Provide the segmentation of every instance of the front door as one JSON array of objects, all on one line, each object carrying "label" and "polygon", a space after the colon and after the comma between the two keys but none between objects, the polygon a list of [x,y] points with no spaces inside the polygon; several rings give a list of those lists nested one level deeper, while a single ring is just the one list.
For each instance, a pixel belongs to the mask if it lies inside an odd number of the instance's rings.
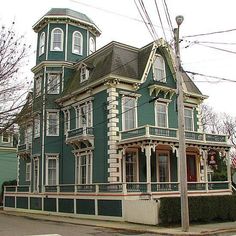
[{"label": "front door", "polygon": [[194,155],[189,155],[188,153],[187,158],[187,181],[190,182],[197,182],[197,178],[196,163],[196,156]]}]

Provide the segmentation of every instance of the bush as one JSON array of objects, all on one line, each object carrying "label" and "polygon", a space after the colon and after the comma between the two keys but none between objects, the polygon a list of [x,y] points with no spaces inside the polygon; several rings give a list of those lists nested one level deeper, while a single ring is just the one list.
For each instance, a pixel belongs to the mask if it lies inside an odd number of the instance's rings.
[{"label": "bush", "polygon": [[[190,222],[201,222],[224,221],[236,221],[236,195],[231,195],[229,196],[205,196],[189,197],[189,218]],[[160,205],[159,217],[162,224],[173,224],[181,222],[181,213],[180,198],[161,198]]]}]

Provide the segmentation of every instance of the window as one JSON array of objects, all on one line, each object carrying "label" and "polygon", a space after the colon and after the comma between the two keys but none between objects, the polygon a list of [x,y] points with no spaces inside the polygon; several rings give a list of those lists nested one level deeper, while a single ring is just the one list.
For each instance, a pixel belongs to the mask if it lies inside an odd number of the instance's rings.
[{"label": "window", "polygon": [[34,172],[33,190],[36,192],[38,192],[39,186],[39,162],[38,158],[35,158],[34,161],[34,171],[33,174]]},{"label": "window", "polygon": [[79,105],[76,109],[76,120],[77,120],[76,124],[77,128],[88,127],[92,127],[93,124],[92,119],[92,103],[90,100],[89,102]]},{"label": "window", "polygon": [[51,44],[51,50],[54,51],[62,51],[63,49],[63,31],[61,29],[57,28],[52,31]]},{"label": "window", "polygon": [[39,56],[43,54],[45,50],[45,33],[43,33],[45,32],[41,33],[39,41]]},{"label": "window", "polygon": [[89,44],[89,54],[93,54],[91,53],[95,52],[95,42],[94,38],[90,37]]},{"label": "window", "polygon": [[184,112],[185,126],[185,130],[189,131],[193,131],[193,110],[190,108],[184,108]]},{"label": "window", "polygon": [[36,138],[40,136],[40,115],[36,115],[38,116],[35,116],[34,121],[34,137]]},{"label": "window", "polygon": [[86,154],[81,154],[81,155],[77,157],[77,183],[80,184],[91,184],[92,182],[92,154],[90,153],[84,153]]},{"label": "window", "polygon": [[85,67],[87,66],[83,66],[82,68],[81,66],[80,80],[81,83],[87,80],[89,76],[89,70]]},{"label": "window", "polygon": [[53,112],[47,112],[47,135],[50,136],[58,136],[59,134],[59,112],[57,111]]},{"label": "window", "polygon": [[70,129],[70,111],[69,110],[65,110],[64,113],[64,132],[66,135],[67,131],[71,130]]},{"label": "window", "polygon": [[135,151],[127,151],[125,155],[125,161],[126,177],[126,182],[137,182],[138,180],[138,169],[137,152]]},{"label": "window", "polygon": [[81,33],[77,31],[76,30],[73,34],[72,45],[72,52],[76,54],[82,55],[83,47],[83,38]]},{"label": "window", "polygon": [[5,143],[10,143],[10,134],[9,134],[5,132],[2,134],[2,142]]},{"label": "window", "polygon": [[166,82],[165,69],[165,64],[164,60],[160,55],[156,55],[155,62],[154,60],[153,67],[153,76],[155,81],[164,82]]},{"label": "window", "polygon": [[25,179],[26,181],[30,181],[31,179],[31,163],[26,163],[26,172]]},{"label": "window", "polygon": [[136,113],[136,98],[132,97],[123,97],[122,102],[122,112],[123,118],[122,116],[123,126],[123,130],[131,129],[136,127],[136,121],[137,117]]},{"label": "window", "polygon": [[158,178],[158,182],[169,182],[170,180],[170,170],[169,157],[168,152],[164,153],[158,153],[158,159],[157,157],[158,165],[157,163],[158,169],[157,167],[158,171],[158,175],[157,173]]},{"label": "window", "polygon": [[47,174],[46,177],[46,184],[49,185],[58,185],[58,156],[54,155],[49,155],[47,156],[46,167]]},{"label": "window", "polygon": [[47,88],[48,94],[59,94],[60,90],[60,74],[48,74],[48,81]]},{"label": "window", "polygon": [[35,95],[36,97],[41,95],[41,77],[36,77],[35,80]]},{"label": "window", "polygon": [[159,127],[168,127],[167,122],[167,117],[168,111],[167,113],[168,109],[166,108],[168,108],[167,104],[161,103],[156,103],[156,125]]},{"label": "window", "polygon": [[27,126],[25,132],[25,142],[28,143],[32,143],[32,126]]}]

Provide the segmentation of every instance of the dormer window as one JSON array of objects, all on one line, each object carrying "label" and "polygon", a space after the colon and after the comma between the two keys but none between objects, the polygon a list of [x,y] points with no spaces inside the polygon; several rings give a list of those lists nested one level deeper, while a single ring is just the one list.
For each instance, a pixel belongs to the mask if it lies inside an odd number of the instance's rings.
[{"label": "dormer window", "polygon": [[163,57],[159,55],[156,55],[156,57],[153,64],[153,79],[156,81],[162,82],[166,82],[165,67],[165,63]]},{"label": "dormer window", "polygon": [[60,28],[56,28],[52,31],[51,38],[51,50],[54,51],[62,51],[63,49],[63,32]]},{"label": "dormer window", "polygon": [[43,54],[45,50],[45,33],[43,33],[45,32],[41,33],[39,43],[39,56]]},{"label": "dormer window", "polygon": [[83,47],[83,38],[81,33],[77,31],[76,30],[73,34],[72,45],[72,52],[79,55],[82,55]]},{"label": "dormer window", "polygon": [[95,40],[91,37],[90,36],[89,50],[89,54],[93,54],[91,53],[95,52]]},{"label": "dormer window", "polygon": [[83,66],[82,68],[81,66],[80,80],[81,83],[87,80],[89,76],[89,70],[85,67],[87,66]]}]

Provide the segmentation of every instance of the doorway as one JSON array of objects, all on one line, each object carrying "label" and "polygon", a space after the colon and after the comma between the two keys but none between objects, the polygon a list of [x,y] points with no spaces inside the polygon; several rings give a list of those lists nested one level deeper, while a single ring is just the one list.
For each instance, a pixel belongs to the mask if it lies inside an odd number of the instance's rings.
[{"label": "doorway", "polygon": [[196,162],[196,156],[193,154],[187,154],[187,181],[190,182],[197,182],[197,177]]}]

